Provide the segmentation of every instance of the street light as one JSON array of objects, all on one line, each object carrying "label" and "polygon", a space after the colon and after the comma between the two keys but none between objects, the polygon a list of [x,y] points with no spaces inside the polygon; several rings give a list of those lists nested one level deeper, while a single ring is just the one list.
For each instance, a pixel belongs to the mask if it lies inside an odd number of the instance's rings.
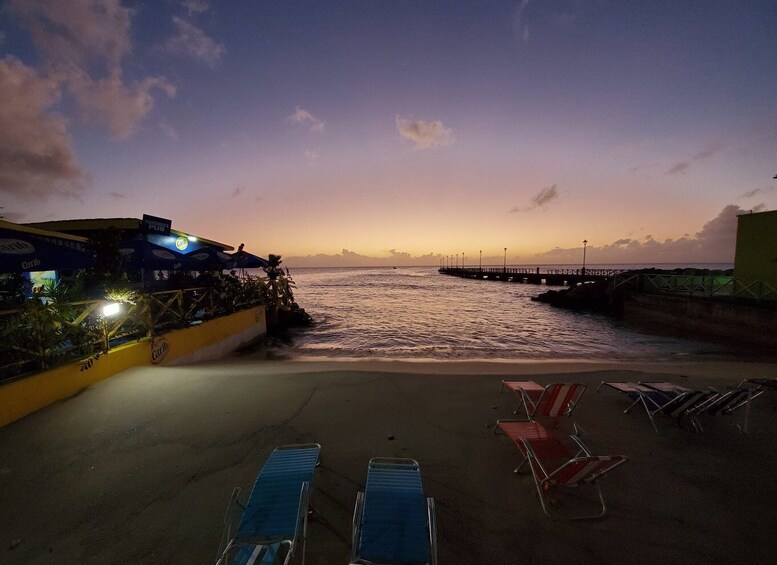
[{"label": "street light", "polygon": [[582,272],[582,276],[585,276],[585,272],[586,256],[587,239],[583,239],[584,248],[583,255]]},{"label": "street light", "polygon": [[464,252],[462,252],[462,259],[461,266],[463,270],[464,267]]},{"label": "street light", "polygon": [[504,251],[504,263],[503,268],[505,274],[506,272],[506,255],[507,249],[505,246]]},{"label": "street light", "polygon": [[479,270],[482,271],[482,250],[480,250],[479,266]]}]

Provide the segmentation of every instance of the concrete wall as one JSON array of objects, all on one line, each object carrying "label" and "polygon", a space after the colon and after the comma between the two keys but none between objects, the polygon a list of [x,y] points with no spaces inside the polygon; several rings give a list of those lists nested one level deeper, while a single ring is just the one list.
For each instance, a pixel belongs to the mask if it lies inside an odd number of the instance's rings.
[{"label": "concrete wall", "polygon": [[738,222],[734,275],[737,281],[746,285],[756,281],[761,281],[777,289],[777,211],[739,215]]},{"label": "concrete wall", "polygon": [[152,340],[148,339],[114,348],[109,353],[59,367],[0,386],[0,426],[10,423],[49,404],[72,396],[94,383],[130,368],[153,364],[171,365],[202,361],[219,358],[257,337],[266,333],[265,311],[262,306],[208,321],[196,326],[167,333]]},{"label": "concrete wall", "polygon": [[712,299],[672,296],[657,294],[627,293],[624,297],[624,317],[627,321],[635,323],[646,322],[664,325],[676,329],[772,347],[777,346],[777,310]]}]

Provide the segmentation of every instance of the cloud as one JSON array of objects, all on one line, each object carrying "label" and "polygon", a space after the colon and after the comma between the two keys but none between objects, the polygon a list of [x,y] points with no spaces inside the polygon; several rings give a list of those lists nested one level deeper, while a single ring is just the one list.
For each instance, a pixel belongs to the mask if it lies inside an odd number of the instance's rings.
[{"label": "cloud", "polygon": [[121,200],[127,198],[127,195],[122,193],[115,192],[111,192],[107,195],[113,199],[117,200]]},{"label": "cloud", "polygon": [[[652,235],[646,235],[642,241],[629,238],[618,239],[609,244],[599,246],[589,245],[586,253],[591,264],[644,263],[710,263],[733,262],[736,243],[737,216],[748,212],[736,205],[726,205],[716,217],[706,222],[698,232],[692,236],[685,235],[677,239],[656,240]],[[582,247],[564,249],[558,248],[537,255],[532,259],[538,262],[575,264],[581,261]],[[751,211],[760,211],[765,207],[760,204]]]},{"label": "cloud", "polygon": [[74,95],[82,107],[85,119],[105,126],[116,139],[123,139],[132,135],[140,121],[150,112],[154,105],[153,90],[160,90],[170,97],[175,96],[176,88],[163,77],[149,77],[128,85],[124,83],[119,70],[102,79],[94,80],[82,73],[72,76],[69,82],[69,89]]},{"label": "cloud", "polygon": [[697,153],[688,161],[681,161],[672,166],[666,173],[668,175],[680,174],[680,173],[684,174],[691,166],[691,162],[707,159],[722,150],[725,146],[721,143],[717,141],[714,141],[707,144],[702,150]]},{"label": "cloud", "polygon": [[645,163],[633,166],[628,168],[627,171],[630,173],[635,173],[643,169],[650,168],[654,167],[659,165],[659,163],[653,162],[651,163]]},{"label": "cloud", "polygon": [[36,70],[9,56],[0,61],[0,156],[0,192],[26,200],[44,199],[50,196],[77,198],[81,193],[87,177],[77,163],[72,147],[72,141],[67,131],[67,123],[64,117],[47,111],[59,100],[60,92],[57,80],[39,75]]},{"label": "cloud", "polygon": [[698,153],[692,157],[692,160],[699,160],[706,159],[714,155],[724,148],[724,145],[721,143],[716,141],[710,143],[703,149]]},{"label": "cloud", "polygon": [[409,253],[393,249],[386,251],[387,255],[379,257],[365,255],[343,248],[340,253],[332,254],[321,254],[301,256],[284,256],[284,263],[292,267],[321,267],[344,266],[382,266],[386,267],[399,266],[434,266],[439,265],[442,255],[438,253],[431,253],[415,256]]},{"label": "cloud", "polygon": [[558,198],[559,194],[556,183],[540,190],[531,200],[531,205],[524,207],[515,207],[510,210],[510,213],[525,212],[538,208],[542,208],[557,198]]},{"label": "cloud", "polygon": [[292,123],[310,126],[310,131],[314,133],[319,133],[323,132],[325,126],[325,122],[315,117],[309,112],[298,106],[297,106],[293,114],[286,119]]},{"label": "cloud", "polygon": [[758,194],[764,194],[775,190],[775,187],[768,187],[766,188],[758,188],[748,191],[747,191],[740,195],[740,198],[750,198]]},{"label": "cloud", "polygon": [[163,131],[166,136],[174,140],[178,140],[178,135],[176,129],[171,125],[167,121],[161,120],[158,124],[159,128]]},{"label": "cloud", "polygon": [[128,137],[153,107],[152,91],[159,90],[172,97],[176,90],[165,77],[147,77],[126,85],[123,79],[122,66],[124,59],[132,52],[131,21],[134,11],[121,5],[120,0],[71,0],[67,2],[53,2],[46,0],[9,0],[8,9],[31,34],[33,44],[42,56],[48,76],[66,86],[81,108],[86,119],[105,125],[116,138]]},{"label": "cloud", "polygon": [[396,115],[396,128],[400,135],[405,138],[414,142],[414,149],[421,150],[451,145],[455,140],[452,130],[445,127],[441,121],[427,121],[407,119]]},{"label": "cloud", "polygon": [[190,14],[195,13],[200,13],[209,10],[210,6],[210,2],[207,0],[181,0],[181,4],[188,10]]},{"label": "cloud", "polygon": [[208,37],[202,30],[187,20],[174,16],[172,19],[176,29],[175,35],[168,39],[162,47],[163,51],[175,56],[187,58],[202,62],[212,68],[216,66],[226,52],[225,46]]},{"label": "cloud", "polygon": [[673,175],[682,173],[683,174],[690,168],[691,164],[686,161],[682,161],[684,162],[679,162],[674,165],[668,170],[667,170],[666,174]]},{"label": "cloud", "polygon": [[309,165],[315,165],[318,161],[320,159],[320,155],[314,150],[306,150],[305,152],[305,156],[307,161]]},{"label": "cloud", "polygon": [[529,25],[525,22],[524,13],[530,2],[530,0],[521,0],[513,15],[513,28],[516,34],[520,36],[525,43],[528,43],[529,39]]}]

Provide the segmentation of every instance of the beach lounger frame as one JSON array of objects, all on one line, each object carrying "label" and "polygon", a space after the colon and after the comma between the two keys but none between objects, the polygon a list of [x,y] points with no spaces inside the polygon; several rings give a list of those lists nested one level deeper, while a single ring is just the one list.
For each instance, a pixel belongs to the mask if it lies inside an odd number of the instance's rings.
[{"label": "beach lounger frame", "polygon": [[719,396],[715,390],[694,390],[671,383],[657,382],[626,382],[602,381],[597,388],[597,392],[605,385],[626,395],[633,402],[622,413],[629,413],[636,405],[641,405],[647,414],[656,433],[660,434],[655,418],[655,414],[664,414],[677,419],[678,423],[683,416],[691,416],[691,421],[696,429],[697,423],[693,415],[693,411],[702,407]]},{"label": "beach lounger frame", "polygon": [[[529,465],[544,514],[552,519],[560,518],[559,514],[550,512],[550,495],[558,487],[572,488],[588,484],[596,490],[600,506],[599,511],[595,513],[562,517],[569,520],[601,519],[607,514],[607,507],[598,480],[627,461],[627,457],[622,455],[595,456],[581,438],[581,429],[575,425],[573,434],[569,436],[577,448],[576,452],[563,445],[553,432],[536,422],[529,422],[513,419],[498,420],[495,430],[499,429],[513,441],[523,456],[521,464],[513,471],[518,474],[525,464]],[[563,454],[564,462],[552,469],[547,466],[550,459],[556,460]],[[507,426],[500,426],[508,423],[518,424],[517,429],[511,429]],[[521,431],[526,426],[532,426],[525,428],[525,436]]]},{"label": "beach lounger frame", "polygon": [[[321,445],[317,443],[285,445],[275,448],[263,466],[255,482],[247,503],[240,502],[240,487],[233,489],[224,520],[224,528],[216,565],[274,565],[284,552],[283,564],[288,565],[301,542],[302,546],[302,561],[304,565],[310,485],[315,467],[319,466]],[[233,528],[239,508],[241,514],[237,526]],[[259,518],[262,524],[251,524]]]},{"label": "beach lounger frame", "polygon": [[550,383],[544,387],[532,381],[525,381],[513,379],[503,379],[500,391],[500,395],[506,386],[518,396],[519,404],[514,412],[517,416],[523,406],[528,421],[533,421],[536,416],[545,416],[553,418],[560,416],[570,416],[580,400],[586,389],[586,385],[579,383]]},{"label": "beach lounger frame", "polygon": [[[418,548],[418,553],[424,553],[425,564],[437,565],[437,533],[434,498],[425,498],[420,479],[420,466],[416,460],[404,458],[389,458],[377,457],[371,459],[368,465],[368,476],[365,491],[358,492],[354,511],[352,527],[352,551],[349,563],[353,565],[403,565],[410,562],[399,560],[375,560],[369,551],[364,551],[362,537],[373,524],[365,524],[365,512],[368,502],[368,494],[374,494],[371,502],[381,505],[381,500],[375,500],[375,489],[380,488],[385,494],[390,492],[396,496],[399,492],[416,493],[419,505],[415,508],[416,512],[421,511],[420,504],[424,504],[426,517],[425,534],[426,552]],[[385,523],[385,531],[391,531],[392,523]],[[366,520],[375,519],[375,514],[371,511]],[[402,516],[394,516],[395,521],[402,522]],[[415,559],[411,563],[415,565],[421,561]]]}]

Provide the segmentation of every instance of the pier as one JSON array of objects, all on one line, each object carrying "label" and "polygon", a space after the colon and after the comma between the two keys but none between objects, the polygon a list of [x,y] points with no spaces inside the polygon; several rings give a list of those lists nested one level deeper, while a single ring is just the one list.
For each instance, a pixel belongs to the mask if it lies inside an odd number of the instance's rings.
[{"label": "pier", "polygon": [[545,284],[549,286],[573,286],[586,282],[606,280],[624,271],[615,269],[545,269],[538,267],[443,267],[437,271],[442,274],[473,279],[523,283],[540,285]]}]

